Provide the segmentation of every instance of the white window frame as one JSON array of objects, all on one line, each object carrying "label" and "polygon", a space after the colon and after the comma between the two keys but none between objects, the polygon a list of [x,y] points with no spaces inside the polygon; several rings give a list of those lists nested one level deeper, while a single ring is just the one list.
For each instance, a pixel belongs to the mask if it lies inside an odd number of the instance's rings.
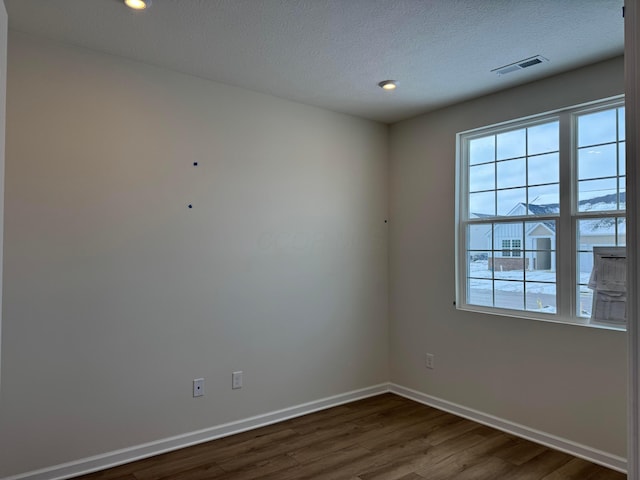
[{"label": "white window frame", "polygon": [[[589,319],[578,315],[578,249],[577,227],[578,220],[586,218],[625,217],[626,210],[616,210],[601,212],[578,212],[577,145],[577,115],[624,106],[624,96],[618,96],[599,101],[458,133],[456,139],[457,144],[456,179],[456,309],[546,321],[588,326],[623,331],[623,327],[592,324]],[[492,135],[555,121],[559,121],[559,163],[560,213],[547,215],[499,216],[477,219],[470,219],[468,196],[469,181],[468,146],[471,139]],[[528,310],[520,310],[471,304],[467,303],[467,248],[466,227],[471,224],[486,225],[493,221],[498,223],[542,221],[556,221],[556,231],[555,258],[556,274],[556,313],[545,313]],[[526,241],[523,242],[519,258],[527,257]],[[502,252],[503,249],[494,244],[491,249]]]}]

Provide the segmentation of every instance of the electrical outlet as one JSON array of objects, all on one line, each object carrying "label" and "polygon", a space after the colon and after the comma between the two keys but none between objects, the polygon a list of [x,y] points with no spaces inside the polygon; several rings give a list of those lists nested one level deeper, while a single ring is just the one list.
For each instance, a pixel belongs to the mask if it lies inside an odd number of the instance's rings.
[{"label": "electrical outlet", "polygon": [[193,397],[197,397],[205,395],[204,394],[204,378],[193,379]]},{"label": "electrical outlet", "polygon": [[242,388],[243,384],[243,372],[241,371],[237,371],[232,373],[232,389],[238,389]]},{"label": "electrical outlet", "polygon": [[429,369],[434,369],[435,367],[435,358],[434,354],[428,353],[426,355],[426,367]]}]

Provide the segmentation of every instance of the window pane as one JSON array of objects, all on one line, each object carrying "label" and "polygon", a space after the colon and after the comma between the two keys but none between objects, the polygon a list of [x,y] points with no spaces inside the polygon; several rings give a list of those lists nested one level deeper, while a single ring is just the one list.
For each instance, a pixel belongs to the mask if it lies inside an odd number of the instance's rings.
[{"label": "window pane", "polygon": [[577,221],[577,230],[578,236],[577,241],[579,250],[592,252],[594,246],[616,246],[616,229],[617,219],[614,217],[604,217],[606,218],[584,219]]},{"label": "window pane", "polygon": [[556,283],[535,283],[527,282],[526,287],[526,310],[535,311],[546,313],[556,313]]},{"label": "window pane", "polygon": [[467,291],[467,303],[472,305],[489,306],[493,306],[493,281],[487,280],[469,279],[467,283],[468,284]]},{"label": "window pane", "polygon": [[625,132],[625,107],[622,107],[618,108],[618,137],[619,141],[624,141],[626,137]]},{"label": "window pane", "polygon": [[[519,255],[512,255],[511,257],[499,256],[499,252],[496,252],[496,255],[493,260],[494,272],[494,278],[505,280],[515,280],[524,281],[524,259],[521,251]],[[511,251],[512,254],[516,252]]]},{"label": "window pane", "polygon": [[559,181],[559,156],[556,152],[551,154],[547,154],[528,158],[528,185],[556,183]]},{"label": "window pane", "polygon": [[526,214],[523,204],[526,202],[526,188],[515,188],[517,189],[501,190],[497,191],[497,215],[522,215]]},{"label": "window pane", "polygon": [[511,240],[506,240],[502,239],[501,242],[502,253],[499,255],[502,257],[511,257]]},{"label": "window pane", "polygon": [[494,272],[495,278],[512,279],[518,279],[523,280],[524,265],[523,238],[523,222],[514,222],[512,223],[495,223],[493,230],[495,244],[493,257],[489,259],[489,266]]},{"label": "window pane", "polygon": [[511,222],[509,223],[496,223],[493,228],[496,250],[502,249],[503,244],[503,240],[507,240],[510,242],[513,240],[517,240],[521,245],[523,233],[523,222]]},{"label": "window pane", "polygon": [[621,210],[625,210],[626,208],[626,177],[620,177],[619,180],[619,209]]},{"label": "window pane", "polygon": [[617,246],[626,246],[626,219],[624,218],[618,218],[618,235],[617,242],[618,240]]},{"label": "window pane", "polygon": [[579,285],[577,292],[577,308],[578,316],[583,317],[590,318],[591,316],[593,297],[593,291],[585,285]]},{"label": "window pane", "polygon": [[469,191],[474,192],[486,190],[491,190],[495,189],[495,163],[490,163],[470,167],[469,172]]},{"label": "window pane", "polygon": [[527,265],[529,266],[526,272],[526,278],[528,281],[545,282],[556,282],[556,253],[548,250],[541,250],[537,251],[527,251]]},{"label": "window pane", "polygon": [[497,135],[497,160],[499,160],[511,158],[524,157],[526,153],[526,129],[521,129]]},{"label": "window pane", "polygon": [[[577,272],[578,277],[576,310],[579,316],[587,318],[591,316],[593,296],[593,291],[587,287],[594,264],[593,259],[593,251],[583,252],[578,253]],[[594,247],[592,243],[591,248]]]},{"label": "window pane", "polygon": [[625,162],[626,154],[626,144],[625,142],[621,142],[618,146],[619,157],[619,175],[625,175],[626,173],[626,160]]},{"label": "window pane", "polygon": [[588,284],[589,280],[593,267],[593,252],[580,252],[578,255],[578,283],[584,285]]},{"label": "window pane", "polygon": [[578,209],[580,212],[589,211],[608,211],[617,209],[617,178],[582,181],[578,182]]},{"label": "window pane", "polygon": [[492,253],[488,251],[471,251],[467,257],[468,261],[467,266],[467,276],[475,278],[484,278],[489,279],[493,278],[493,274],[488,265],[489,264],[488,260]]},{"label": "window pane", "polygon": [[469,210],[470,216],[480,216],[484,215],[495,216],[495,191],[490,191],[492,192],[474,193],[469,195]]},{"label": "window pane", "polygon": [[556,222],[551,220],[546,220],[542,221],[536,221],[526,222],[525,224],[526,250],[549,251],[554,251],[556,248],[555,242],[556,232]]},{"label": "window pane", "polygon": [[514,160],[497,162],[497,188],[506,188],[522,186],[526,186],[526,162],[524,158]]},{"label": "window pane", "polygon": [[482,163],[491,162],[495,160],[495,135],[469,140],[469,164],[472,165]]},{"label": "window pane", "polygon": [[524,283],[516,281],[501,281],[497,280],[494,282],[495,286],[495,306],[498,307],[519,310],[524,310]]},{"label": "window pane", "polygon": [[617,176],[617,165],[616,144],[610,144],[584,148],[578,150],[578,176],[579,180],[586,179]]},{"label": "window pane", "polygon": [[616,127],[616,109],[612,109],[590,114],[580,115],[578,118],[578,147],[607,143],[616,141],[617,134]]},{"label": "window pane", "polygon": [[529,188],[529,197],[528,214],[535,215],[553,215],[559,213],[559,187],[558,183],[553,185],[547,185]]},{"label": "window pane", "polygon": [[512,257],[521,257],[522,255],[522,243],[520,240],[514,239],[511,242],[512,253]]},{"label": "window pane", "polygon": [[544,249],[553,245],[555,239],[549,238],[530,238],[529,241],[535,247],[539,248],[539,250],[527,250],[525,262],[526,274],[527,281],[546,282],[556,282],[556,253],[550,249]]},{"label": "window pane", "polygon": [[482,250],[489,251],[492,247],[492,231],[491,224],[483,224],[479,225],[469,225],[467,231],[467,250]]},{"label": "window pane", "polygon": [[557,151],[559,148],[559,122],[557,121],[552,122],[528,128],[528,154],[532,155],[549,152]]},{"label": "window pane", "polygon": [[618,175],[626,175],[627,171],[627,163],[625,159],[627,154],[626,149],[626,144],[627,143],[623,142],[618,144]]}]

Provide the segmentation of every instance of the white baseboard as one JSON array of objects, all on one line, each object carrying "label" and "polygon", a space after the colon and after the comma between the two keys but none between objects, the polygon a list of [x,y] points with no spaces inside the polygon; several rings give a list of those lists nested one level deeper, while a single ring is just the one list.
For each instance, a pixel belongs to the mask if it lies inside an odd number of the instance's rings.
[{"label": "white baseboard", "polygon": [[193,432],[94,456],[67,463],[4,478],[0,480],[62,480],[112,467],[186,447],[253,429],[387,392],[393,393],[418,402],[526,439],[621,472],[626,473],[626,459],[518,424],[392,383],[385,383],[337,395],[295,406]]},{"label": "white baseboard", "polygon": [[621,472],[626,473],[627,459],[605,452],[565,439],[487,414],[408,388],[392,383],[389,388],[390,392],[424,404],[485,425],[546,446]]},{"label": "white baseboard", "polygon": [[378,395],[389,391],[389,384],[385,383],[287,408],[189,433],[168,438],[74,461],[34,471],[3,478],[2,480],[62,480],[116,466],[223,437],[268,425],[372,396]]}]

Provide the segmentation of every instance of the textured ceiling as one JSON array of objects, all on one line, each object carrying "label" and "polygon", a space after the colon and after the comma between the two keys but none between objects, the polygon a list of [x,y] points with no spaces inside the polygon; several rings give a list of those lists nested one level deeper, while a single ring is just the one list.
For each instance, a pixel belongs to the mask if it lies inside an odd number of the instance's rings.
[{"label": "textured ceiling", "polygon": [[[462,100],[520,84],[622,54],[623,50],[622,0],[154,0],[151,8],[144,12],[132,12],[119,0],[5,0],[10,28],[241,87],[384,122],[393,122]],[[551,61],[500,78],[492,69],[539,54]],[[376,84],[384,79],[397,79],[401,86],[392,93],[382,91]]]}]

